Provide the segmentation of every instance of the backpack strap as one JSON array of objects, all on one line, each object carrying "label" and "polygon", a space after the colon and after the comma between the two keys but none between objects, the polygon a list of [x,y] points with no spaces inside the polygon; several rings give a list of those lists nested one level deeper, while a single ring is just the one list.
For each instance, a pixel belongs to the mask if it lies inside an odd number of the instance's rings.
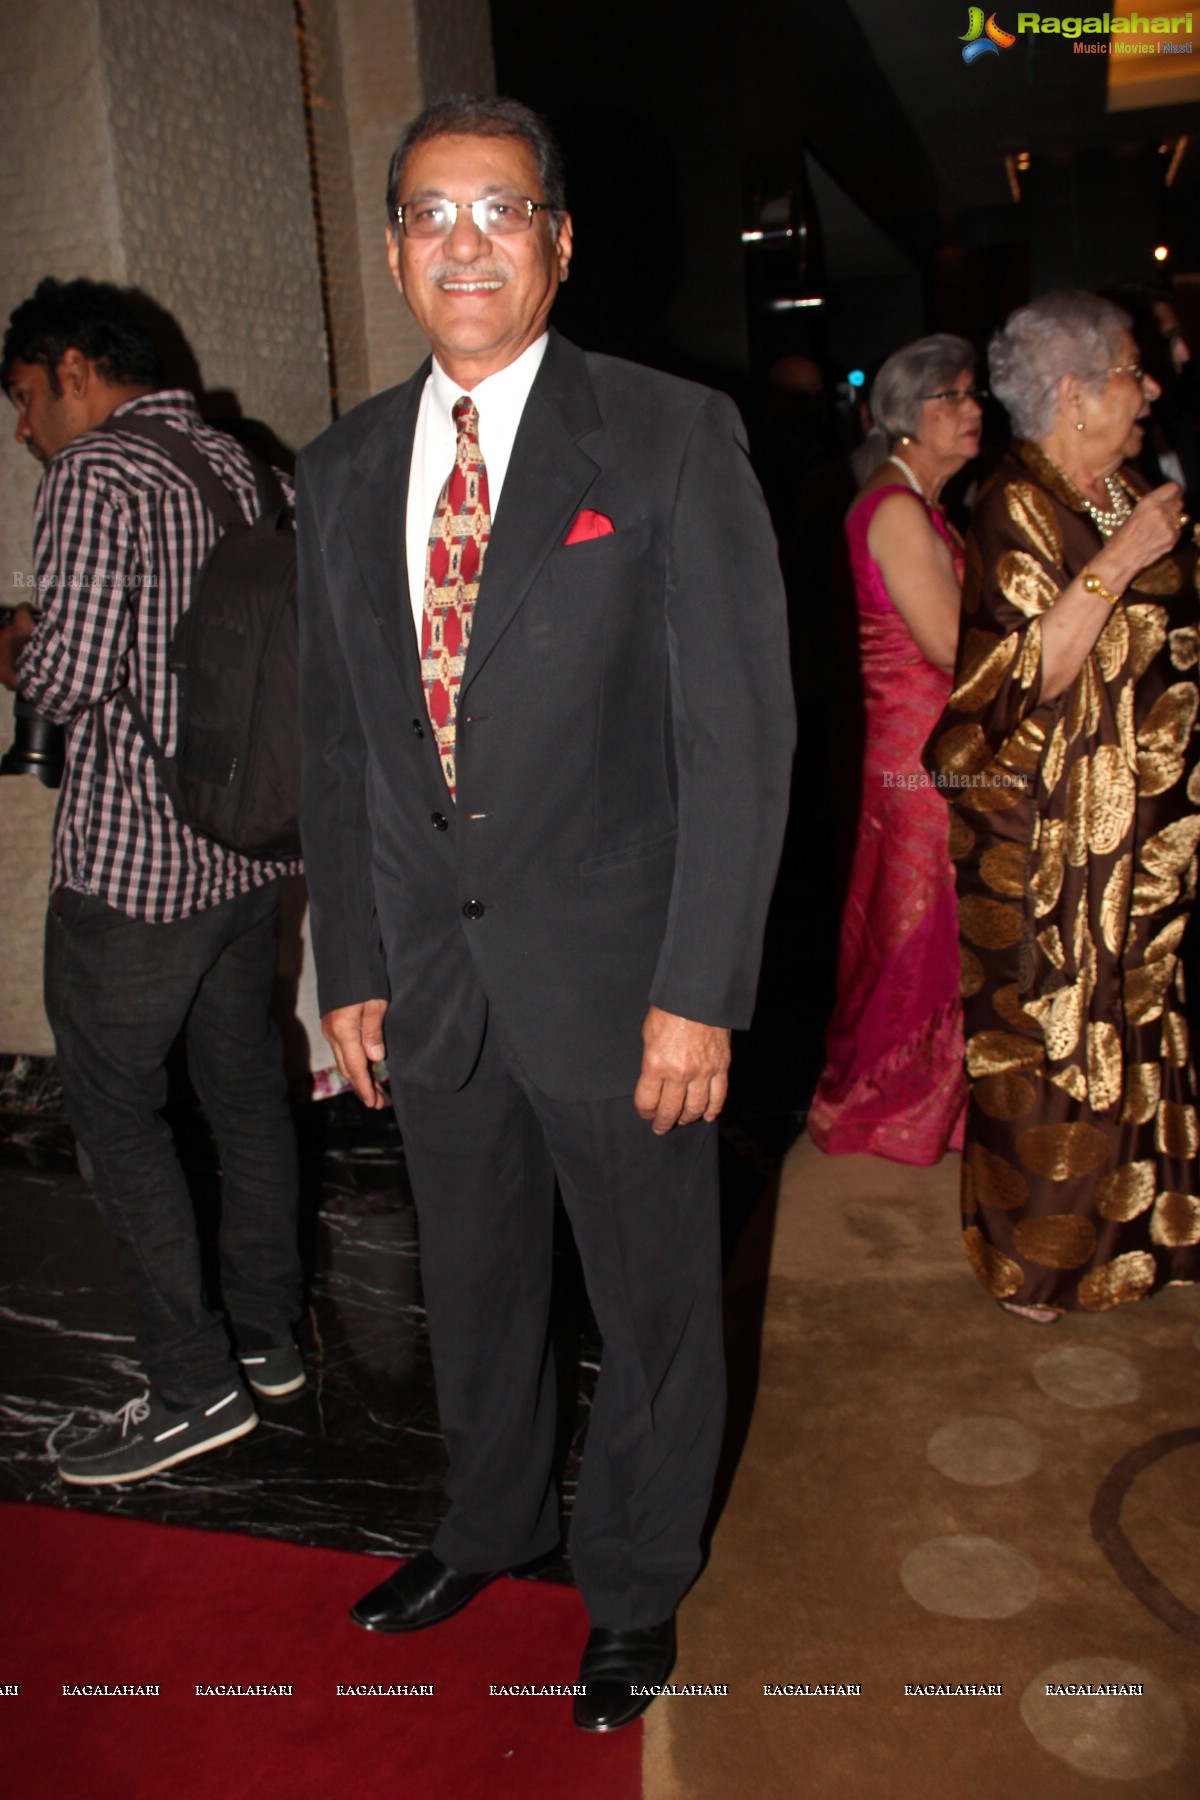
[{"label": "backpack strap", "polygon": [[125,685],[115,691],[114,699],[124,705],[142,739],[157,773],[160,785],[164,789],[178,814],[181,805],[180,793],[175,770],[175,758],[168,758],[153,731],[142,707],[129,686]]},{"label": "backpack strap", "polygon": [[[161,449],[196,488],[222,534],[232,525],[246,525],[246,520],[234,496],[188,435],[158,418],[140,415],[116,418],[111,415],[97,428],[136,437]],[[160,781],[178,814],[182,805],[174,758],[166,757],[133,690],[126,683],[114,696],[128,710],[153,762]],[[286,498],[274,470],[253,452],[242,446],[252,466],[261,510],[265,514],[286,509]]]},{"label": "backpack strap", "polygon": [[[227,486],[188,435],[156,417],[140,415],[107,418],[99,428],[136,437],[153,444],[168,456],[197,489],[205,506],[222,532],[232,525],[247,523],[240,507]],[[245,446],[239,446],[248,457],[253,471],[261,513],[273,512],[286,506],[286,499],[274,469]]]}]

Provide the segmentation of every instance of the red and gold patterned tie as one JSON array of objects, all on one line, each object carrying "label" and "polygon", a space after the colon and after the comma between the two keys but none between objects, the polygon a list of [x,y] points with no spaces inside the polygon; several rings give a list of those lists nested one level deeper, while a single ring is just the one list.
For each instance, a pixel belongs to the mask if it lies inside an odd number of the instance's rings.
[{"label": "red and gold patterned tie", "polygon": [[487,474],[479,444],[477,407],[464,395],[451,408],[457,432],[456,462],[440,494],[433,518],[427,552],[421,640],[421,675],[427,706],[445,778],[452,798],[456,787],[455,757],[457,700],[470,639],[471,625],[491,524]]}]

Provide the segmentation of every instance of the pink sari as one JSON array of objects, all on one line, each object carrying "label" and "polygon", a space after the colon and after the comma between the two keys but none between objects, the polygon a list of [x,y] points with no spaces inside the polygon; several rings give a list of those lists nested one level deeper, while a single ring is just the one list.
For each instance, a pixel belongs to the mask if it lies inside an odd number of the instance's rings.
[{"label": "pink sari", "polygon": [[[866,725],[858,835],[842,920],[838,955],[837,1002],[826,1038],[826,1063],[808,1114],[809,1133],[820,1148],[832,1154],[868,1153],[915,1165],[933,1164],[949,1149],[961,1150],[965,1101],[955,878],[948,850],[949,809],[921,767],[921,750],[950,693],[951,677],[926,661],[892,602],[866,540],[877,505],[897,486],[875,489],[853,509],[845,526],[856,593]],[[961,577],[961,556],[939,512],[929,508],[931,524],[951,547]]]}]

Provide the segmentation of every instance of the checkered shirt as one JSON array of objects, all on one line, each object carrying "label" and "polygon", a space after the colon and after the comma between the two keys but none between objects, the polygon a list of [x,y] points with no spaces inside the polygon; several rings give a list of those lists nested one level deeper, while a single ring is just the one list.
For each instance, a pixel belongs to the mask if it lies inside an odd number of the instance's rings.
[{"label": "checkered shirt", "polygon": [[[17,666],[21,697],[67,730],[66,771],[55,822],[51,883],[95,895],[131,918],[166,923],[234,897],[299,868],[298,863],[255,861],[193,833],[176,815],[159,780],[153,758],[117,691],[127,685],[138,700],[156,740],[168,756],[175,751],[179,716],[177,683],[168,670],[169,644],[181,614],[190,602],[193,576],[218,533],[196,490],[165,453],[147,442],[102,431],[83,434],[54,456],[43,475],[35,503],[35,570],[42,617]],[[188,393],[165,389],[123,404],[113,417],[156,417],[186,433],[231,490],[249,520],[259,511],[250,460],[232,437],[203,423]]]}]

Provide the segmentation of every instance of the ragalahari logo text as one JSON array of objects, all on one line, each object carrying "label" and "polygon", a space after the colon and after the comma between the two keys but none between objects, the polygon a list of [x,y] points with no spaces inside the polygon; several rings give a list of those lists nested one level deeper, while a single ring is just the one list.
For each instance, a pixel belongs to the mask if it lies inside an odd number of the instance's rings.
[{"label": "ragalahari logo text", "polygon": [[[968,7],[968,30],[961,39],[963,60],[969,64],[984,55],[994,55],[1013,46],[1018,35],[1051,36],[1072,41],[1074,50],[1115,55],[1193,54],[1193,13],[1145,16],[1136,12],[1070,17],[1018,11],[1015,35],[998,26],[995,13],[985,16],[982,5]],[[1104,40],[1096,44],[1081,41],[1090,37]]]},{"label": "ragalahari logo text", "polygon": [[971,5],[968,9],[969,29],[960,40],[963,44],[962,58],[968,65],[984,54],[999,54],[999,50],[1010,48],[1016,41],[1014,35],[1004,30],[997,24],[995,14],[989,14],[985,20],[983,7]]}]

